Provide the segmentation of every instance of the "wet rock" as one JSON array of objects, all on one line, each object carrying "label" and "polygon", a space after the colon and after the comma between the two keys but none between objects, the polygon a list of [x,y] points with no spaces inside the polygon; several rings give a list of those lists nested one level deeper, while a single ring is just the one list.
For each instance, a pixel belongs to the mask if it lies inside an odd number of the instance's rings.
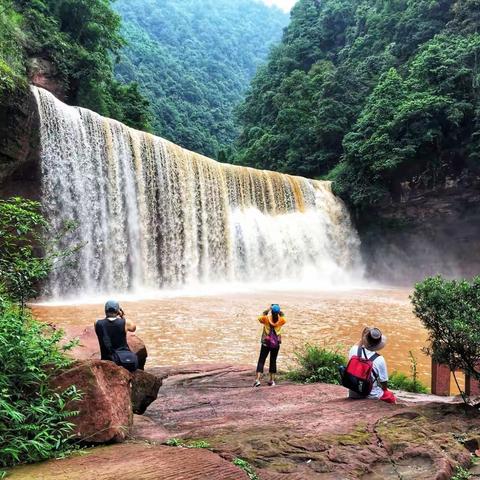
[{"label": "wet rock", "polygon": [[132,406],[134,414],[143,414],[151,403],[157,399],[159,389],[162,383],[161,379],[153,375],[142,370],[138,370],[132,373],[131,394]]},{"label": "wet rock", "polygon": [[39,130],[40,126],[38,112],[35,99],[28,86],[20,87],[13,93],[0,97],[0,198],[5,198],[16,195],[38,200],[40,196]]},{"label": "wet rock", "polygon": [[[69,326],[67,327],[61,327],[65,334],[63,344],[67,343],[72,340],[78,339],[78,345],[67,353],[76,360],[100,359],[100,352],[98,340],[93,326],[86,327],[82,326],[77,327],[73,326]],[[129,332],[127,335],[127,341],[131,350],[136,353],[139,361],[139,368],[144,369],[148,353],[144,342],[134,334]]]},{"label": "wet rock", "polygon": [[68,406],[70,410],[79,412],[79,414],[71,419],[75,426],[75,434],[78,439],[90,443],[121,442],[125,440],[133,423],[133,417],[131,397],[131,374],[126,370],[116,365],[112,362],[97,360],[88,360],[77,364],[54,379],[53,386],[63,390],[74,384],[82,395],[81,400],[73,402]]},{"label": "wet rock", "polygon": [[50,61],[46,59],[38,57],[31,57],[28,62],[28,71],[29,79],[31,84],[45,89],[49,91],[62,101],[66,101],[66,85],[61,81],[59,73],[55,65]]},{"label": "wet rock", "polygon": [[120,445],[101,447],[83,451],[81,455],[24,466],[13,469],[9,472],[8,480],[110,480],[114,479],[141,480],[247,480],[246,474],[236,466],[212,452],[204,449],[192,449],[151,445],[144,443],[127,443]]}]

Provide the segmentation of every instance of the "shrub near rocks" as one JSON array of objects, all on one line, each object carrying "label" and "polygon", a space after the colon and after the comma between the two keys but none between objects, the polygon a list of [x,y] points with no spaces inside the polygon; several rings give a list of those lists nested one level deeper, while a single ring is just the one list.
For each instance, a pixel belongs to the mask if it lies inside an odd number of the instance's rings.
[{"label": "shrub near rocks", "polygon": [[346,364],[346,358],[337,351],[333,351],[326,348],[314,345],[306,344],[300,352],[295,352],[295,356],[298,364],[297,368],[290,371],[286,375],[288,379],[295,381],[307,383],[315,383],[317,382],[335,384],[339,384],[339,367]]},{"label": "shrub near rocks", "polygon": [[75,388],[70,385],[64,389],[56,391],[50,385],[51,378],[72,362],[65,356],[59,344],[62,332],[53,332],[45,326],[34,320],[27,312],[8,301],[0,295],[0,468],[26,462],[35,462],[58,455],[68,447],[68,441],[72,432],[71,418],[75,413],[66,408],[67,402],[79,398]]},{"label": "shrub near rocks", "polygon": [[438,276],[436,277],[428,278],[415,286],[415,290],[411,298],[415,313],[420,319],[429,332],[429,338],[431,345],[428,352],[437,363],[448,365],[452,371],[461,370],[480,380],[480,374],[477,368],[480,363],[480,277],[476,277],[470,282],[466,280],[448,281]]}]

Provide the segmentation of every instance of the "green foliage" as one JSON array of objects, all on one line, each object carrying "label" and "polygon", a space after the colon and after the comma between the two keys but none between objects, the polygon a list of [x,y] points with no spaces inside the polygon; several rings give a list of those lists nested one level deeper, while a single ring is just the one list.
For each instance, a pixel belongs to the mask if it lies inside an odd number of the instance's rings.
[{"label": "green foliage", "polygon": [[184,445],[183,440],[176,438],[171,438],[166,441],[165,444],[169,446],[175,446],[175,447]]},{"label": "green foliage", "polygon": [[125,43],[120,34],[120,18],[112,9],[111,0],[0,0],[0,96],[16,86],[26,83],[27,71],[31,75],[44,68],[45,61],[51,65],[49,74],[65,90],[68,102],[92,109],[103,115],[110,116],[137,128],[149,129],[150,114],[147,101],[140,93],[135,84],[124,85],[114,79],[113,72],[114,61]]},{"label": "green foliage", "polygon": [[188,447],[186,448],[194,448],[207,449],[211,447],[209,443],[207,441],[203,440],[193,440],[188,442],[187,442],[186,446]]},{"label": "green foliage", "polygon": [[476,277],[470,282],[466,280],[450,281],[437,277],[428,278],[415,286],[415,290],[411,298],[415,313],[420,319],[429,333],[430,346],[428,352],[436,362],[450,366],[451,371],[462,370],[480,381],[480,374],[475,368],[480,362],[480,277]]},{"label": "green foliage", "polygon": [[175,438],[171,438],[166,441],[165,444],[169,446],[179,447],[192,448],[207,449],[211,447],[209,443],[207,441],[203,440],[190,440],[186,441],[181,439]]},{"label": "green foliage", "polygon": [[56,263],[65,259],[80,247],[75,246],[68,250],[64,251],[58,249],[58,244],[65,235],[75,228],[73,224],[68,223],[53,241],[45,241],[46,233],[49,227],[47,222],[40,212],[40,203],[16,197],[7,200],[0,200],[0,291],[4,292],[14,300],[20,302],[22,308],[27,300],[36,296],[37,284],[46,278]]},{"label": "green foliage", "polygon": [[301,351],[294,353],[299,367],[288,372],[286,377],[291,380],[306,383],[315,383],[317,382],[335,384],[339,384],[339,367],[346,364],[346,359],[343,355],[339,353],[339,347],[334,351],[314,345],[306,344]]},{"label": "green foliage", "polygon": [[237,466],[243,470],[247,475],[247,477],[251,480],[260,480],[260,478],[256,473],[254,469],[251,464],[247,462],[247,461],[240,458],[236,458],[233,460],[233,464]]},{"label": "green foliage", "polygon": [[122,33],[128,42],[116,71],[117,78],[123,81],[134,81],[138,83],[140,91],[148,97],[153,111],[153,129],[155,133],[189,149],[212,157],[231,158],[229,147],[238,133],[234,120],[233,109],[240,101],[258,65],[265,60],[271,44],[280,39],[282,28],[286,25],[288,17],[278,9],[268,8],[261,2],[250,0],[144,0],[118,0],[114,5],[123,20]]},{"label": "green foliage", "polygon": [[9,0],[0,0],[0,100],[5,95],[13,92],[18,84],[23,84],[22,78],[25,74],[23,51],[21,46],[24,36],[21,27],[23,17],[14,10]]},{"label": "green foliage", "polygon": [[421,383],[418,379],[417,361],[411,350],[409,351],[410,363],[411,376],[409,377],[405,374],[394,371],[389,378],[388,383],[389,387],[393,389],[416,393],[428,393],[428,388]]},{"label": "green foliage", "polygon": [[79,399],[79,395],[73,386],[63,392],[53,390],[49,383],[53,375],[70,364],[59,345],[62,333],[36,321],[29,315],[7,300],[3,295],[0,299],[0,363],[3,367],[0,371],[0,467],[8,467],[18,463],[34,462],[53,457],[68,449],[68,441],[72,431],[72,426],[68,419],[76,414],[67,409],[68,402]]},{"label": "green foliage", "polygon": [[316,177],[325,175],[334,181],[334,190],[359,209],[373,205],[386,198],[397,198],[401,182],[409,181],[415,186],[431,188],[442,184],[447,176],[457,176],[465,169],[477,172],[479,168],[479,71],[478,66],[480,18],[477,1],[434,0],[379,2],[348,0],[300,0],[293,9],[292,18],[281,43],[271,54],[267,65],[258,71],[239,113],[242,129],[238,142],[239,152],[235,161],[253,166]]},{"label": "green foliage", "polygon": [[471,477],[471,473],[467,470],[462,467],[458,466],[455,470],[454,474],[451,478],[451,480],[469,480]]},{"label": "green foliage", "polygon": [[404,374],[394,371],[389,378],[388,384],[390,389],[396,390],[400,390],[408,392],[419,393],[428,393],[428,388],[420,382],[418,380],[416,381]]}]

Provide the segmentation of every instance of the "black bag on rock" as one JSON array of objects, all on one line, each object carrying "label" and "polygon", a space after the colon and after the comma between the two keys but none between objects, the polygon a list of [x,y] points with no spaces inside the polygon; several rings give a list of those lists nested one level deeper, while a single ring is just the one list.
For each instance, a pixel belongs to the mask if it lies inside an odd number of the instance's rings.
[{"label": "black bag on rock", "polygon": [[138,369],[138,360],[137,355],[133,352],[129,350],[113,350],[112,357],[115,363],[131,372],[133,372]]}]

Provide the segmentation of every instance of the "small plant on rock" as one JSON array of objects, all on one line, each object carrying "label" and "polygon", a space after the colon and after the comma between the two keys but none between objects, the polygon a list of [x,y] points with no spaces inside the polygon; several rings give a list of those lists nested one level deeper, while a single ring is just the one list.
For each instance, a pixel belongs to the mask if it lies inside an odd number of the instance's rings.
[{"label": "small plant on rock", "polygon": [[187,448],[192,448],[207,449],[211,447],[211,446],[207,441],[203,440],[193,440],[195,441],[191,441],[186,444]]},{"label": "small plant on rock", "polygon": [[233,460],[233,464],[237,466],[243,470],[247,475],[250,480],[260,480],[259,476],[256,473],[252,465],[245,460],[244,460],[240,458],[236,458]]},{"label": "small plant on rock", "polygon": [[462,467],[458,467],[455,469],[454,476],[450,479],[453,480],[469,480],[471,477],[471,473]]},{"label": "small plant on rock", "polygon": [[178,447],[179,446],[183,446],[184,444],[182,440],[177,438],[173,438],[169,439],[164,443],[168,446]]},{"label": "small plant on rock", "polygon": [[164,443],[169,446],[178,447],[207,449],[211,447],[207,441],[203,440],[186,440],[175,438],[171,438]]}]

